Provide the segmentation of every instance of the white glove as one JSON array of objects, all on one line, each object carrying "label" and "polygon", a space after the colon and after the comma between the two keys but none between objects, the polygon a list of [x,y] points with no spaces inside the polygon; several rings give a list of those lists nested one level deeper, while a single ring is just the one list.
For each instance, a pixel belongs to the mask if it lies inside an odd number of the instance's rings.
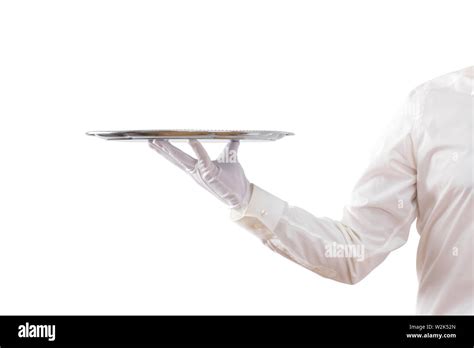
[{"label": "white glove", "polygon": [[196,182],[217,197],[231,208],[245,208],[249,201],[251,193],[251,186],[245,175],[242,167],[237,159],[237,152],[239,145],[239,141],[230,141],[225,148],[217,160],[213,161],[210,159],[208,154],[200,142],[196,140],[188,140],[197,158],[197,160],[174,146],[168,140],[149,140],[150,147],[192,176]]}]

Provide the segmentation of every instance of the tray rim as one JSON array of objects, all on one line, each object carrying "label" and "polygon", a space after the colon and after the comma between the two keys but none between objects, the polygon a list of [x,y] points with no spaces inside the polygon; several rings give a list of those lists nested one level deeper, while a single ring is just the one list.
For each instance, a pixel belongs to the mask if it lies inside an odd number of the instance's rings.
[{"label": "tray rim", "polygon": [[286,136],[291,136],[295,133],[285,131],[263,130],[210,130],[188,129],[149,129],[147,130],[128,130],[106,131],[92,131],[86,132],[86,135],[93,136],[106,140],[130,140],[143,141],[155,139],[164,139],[175,140],[186,139],[231,140],[252,140],[271,141],[278,140]]}]

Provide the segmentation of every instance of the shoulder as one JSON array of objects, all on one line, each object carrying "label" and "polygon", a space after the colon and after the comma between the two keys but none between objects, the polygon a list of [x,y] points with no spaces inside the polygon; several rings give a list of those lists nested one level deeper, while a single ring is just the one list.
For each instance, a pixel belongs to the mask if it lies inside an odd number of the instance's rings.
[{"label": "shoulder", "polygon": [[409,96],[409,100],[416,103],[423,104],[429,99],[440,93],[461,93],[467,91],[465,84],[466,78],[465,73],[466,69],[452,72],[439,76],[438,76],[419,85],[410,92]]},{"label": "shoulder", "polygon": [[468,91],[470,92],[465,80],[466,78],[463,73],[464,70],[459,70],[436,77],[421,84],[416,87],[409,93],[405,107],[405,112],[414,119],[422,118],[422,116],[426,117],[427,104],[438,104],[440,101],[442,104],[445,98],[451,99],[455,95],[463,94]]}]

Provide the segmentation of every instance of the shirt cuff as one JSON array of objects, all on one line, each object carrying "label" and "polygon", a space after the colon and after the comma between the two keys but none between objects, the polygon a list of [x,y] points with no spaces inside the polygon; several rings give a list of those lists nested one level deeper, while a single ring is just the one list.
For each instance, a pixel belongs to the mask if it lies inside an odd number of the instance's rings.
[{"label": "shirt cuff", "polygon": [[244,209],[231,209],[231,219],[235,222],[251,232],[261,239],[266,240],[273,238],[274,236],[273,232],[277,226],[287,206],[287,203],[279,198],[267,192],[256,185],[252,184],[251,187],[252,191],[249,203]]}]

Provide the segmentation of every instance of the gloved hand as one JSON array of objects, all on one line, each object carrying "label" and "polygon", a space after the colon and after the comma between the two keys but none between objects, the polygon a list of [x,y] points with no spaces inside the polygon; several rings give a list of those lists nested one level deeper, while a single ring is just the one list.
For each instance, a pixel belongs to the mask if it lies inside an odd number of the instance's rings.
[{"label": "gloved hand", "polygon": [[245,175],[242,167],[237,159],[237,152],[239,145],[239,141],[230,141],[216,161],[212,161],[208,154],[200,142],[196,140],[188,140],[197,158],[195,159],[173,145],[168,140],[149,140],[150,147],[192,176],[195,181],[226,204],[231,208],[245,208],[250,200],[251,190],[251,186]]}]

